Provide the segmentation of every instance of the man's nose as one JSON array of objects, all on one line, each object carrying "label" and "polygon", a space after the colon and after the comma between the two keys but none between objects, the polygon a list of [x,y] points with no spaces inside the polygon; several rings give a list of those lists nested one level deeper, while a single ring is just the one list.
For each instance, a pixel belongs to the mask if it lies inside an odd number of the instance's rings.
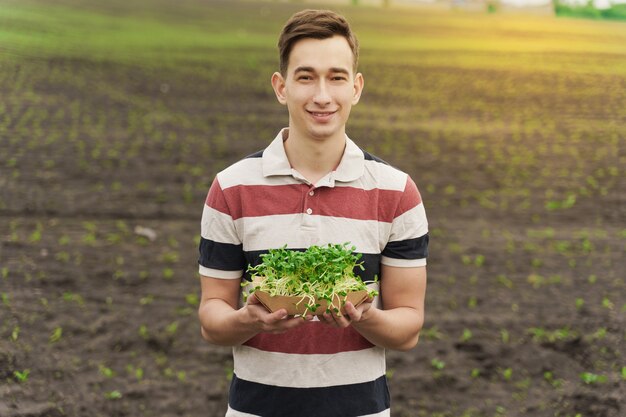
[{"label": "man's nose", "polygon": [[317,84],[317,87],[315,92],[314,101],[317,105],[324,106],[330,104],[331,99],[328,87],[324,80],[320,80]]}]

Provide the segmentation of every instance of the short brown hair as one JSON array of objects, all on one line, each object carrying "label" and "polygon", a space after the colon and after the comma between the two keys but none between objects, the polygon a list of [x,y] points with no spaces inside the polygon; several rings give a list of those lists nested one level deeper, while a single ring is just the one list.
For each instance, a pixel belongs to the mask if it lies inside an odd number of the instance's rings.
[{"label": "short brown hair", "polygon": [[356,72],[358,62],[359,50],[359,43],[348,22],[344,17],[330,10],[313,10],[309,9],[295,13],[286,23],[279,37],[278,45],[280,56],[280,60],[279,64],[281,75],[286,76],[291,51],[295,43],[301,39],[305,38],[326,39],[337,35],[342,36],[346,39],[353,53],[353,70]]}]

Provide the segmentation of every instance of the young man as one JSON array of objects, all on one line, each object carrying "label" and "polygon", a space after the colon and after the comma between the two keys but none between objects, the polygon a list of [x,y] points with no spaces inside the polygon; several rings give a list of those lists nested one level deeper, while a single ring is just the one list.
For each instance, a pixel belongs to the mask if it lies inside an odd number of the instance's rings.
[{"label": "young man", "polygon": [[[227,416],[302,417],[389,416],[390,401],[385,374],[385,349],[407,350],[415,346],[423,323],[428,238],[426,217],[419,192],[410,177],[362,150],[346,136],[345,128],[352,106],[358,103],[364,85],[363,76],[357,72],[358,42],[344,18],[330,11],[305,10],[291,17],[279,37],[280,71],[272,75],[271,82],[277,98],[289,110],[289,126],[281,131],[266,149],[236,163],[218,174],[210,188],[202,216],[200,254],[202,297],[199,313],[202,336],[209,342],[233,347],[234,373],[230,389]],[[295,318],[287,316],[283,309],[270,314],[252,294],[244,304],[241,297],[241,283],[248,265],[257,265],[261,254],[272,248],[286,247],[296,250],[348,241],[356,247],[364,262],[363,280],[371,280],[378,275],[380,296],[356,307],[347,302],[345,315],[326,314],[320,317]]]}]

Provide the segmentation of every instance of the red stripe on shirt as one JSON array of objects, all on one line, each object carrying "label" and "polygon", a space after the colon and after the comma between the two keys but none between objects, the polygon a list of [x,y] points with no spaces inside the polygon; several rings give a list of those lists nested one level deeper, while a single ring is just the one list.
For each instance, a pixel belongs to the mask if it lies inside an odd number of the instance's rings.
[{"label": "red stripe on shirt", "polygon": [[406,183],[404,192],[395,212],[394,217],[395,218],[408,211],[413,208],[422,201],[421,196],[417,187],[413,180],[409,177],[407,177],[407,181]]},{"label": "red stripe on shirt", "polygon": [[220,212],[225,214],[229,214],[229,208],[223,192],[219,183],[219,182],[216,176],[209,190],[205,203],[208,206]]},{"label": "red stripe on shirt", "polygon": [[411,180],[412,186],[407,182],[407,192],[403,197],[403,192],[394,190],[372,189],[368,190],[352,187],[336,187],[332,188],[324,187],[314,189],[314,196],[309,196],[310,187],[304,184],[298,184],[271,186],[263,185],[241,185],[230,187],[223,191],[223,201],[218,198],[211,199],[211,191],[207,200],[209,206],[219,211],[228,213],[234,220],[244,217],[256,217],[273,215],[305,213],[310,207],[313,215],[331,216],[359,220],[372,220],[386,222],[392,222],[394,218],[417,205],[422,201],[415,185]]},{"label": "red stripe on shirt", "polygon": [[351,327],[343,328],[334,328],[319,322],[310,322],[282,334],[278,334],[260,333],[243,344],[263,351],[295,354],[331,354],[366,349],[374,346]]}]

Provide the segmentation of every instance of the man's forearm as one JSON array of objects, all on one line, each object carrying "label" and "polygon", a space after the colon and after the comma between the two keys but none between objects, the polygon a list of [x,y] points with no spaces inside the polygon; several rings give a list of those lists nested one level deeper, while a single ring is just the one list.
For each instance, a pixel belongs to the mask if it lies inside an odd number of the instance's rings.
[{"label": "man's forearm", "polygon": [[389,349],[398,350],[408,350],[414,347],[417,343],[420,331],[423,325],[424,317],[416,309],[408,307],[400,307],[388,310],[383,310],[375,308],[369,309],[362,319],[357,322],[353,322],[352,325],[361,335],[375,345]]},{"label": "man's forearm", "polygon": [[204,302],[199,311],[199,318],[201,325],[201,329],[203,338],[211,343],[226,346],[231,346],[240,345],[255,335],[258,331],[252,326],[245,323],[243,311],[236,310],[222,300],[218,299],[213,299]]}]

